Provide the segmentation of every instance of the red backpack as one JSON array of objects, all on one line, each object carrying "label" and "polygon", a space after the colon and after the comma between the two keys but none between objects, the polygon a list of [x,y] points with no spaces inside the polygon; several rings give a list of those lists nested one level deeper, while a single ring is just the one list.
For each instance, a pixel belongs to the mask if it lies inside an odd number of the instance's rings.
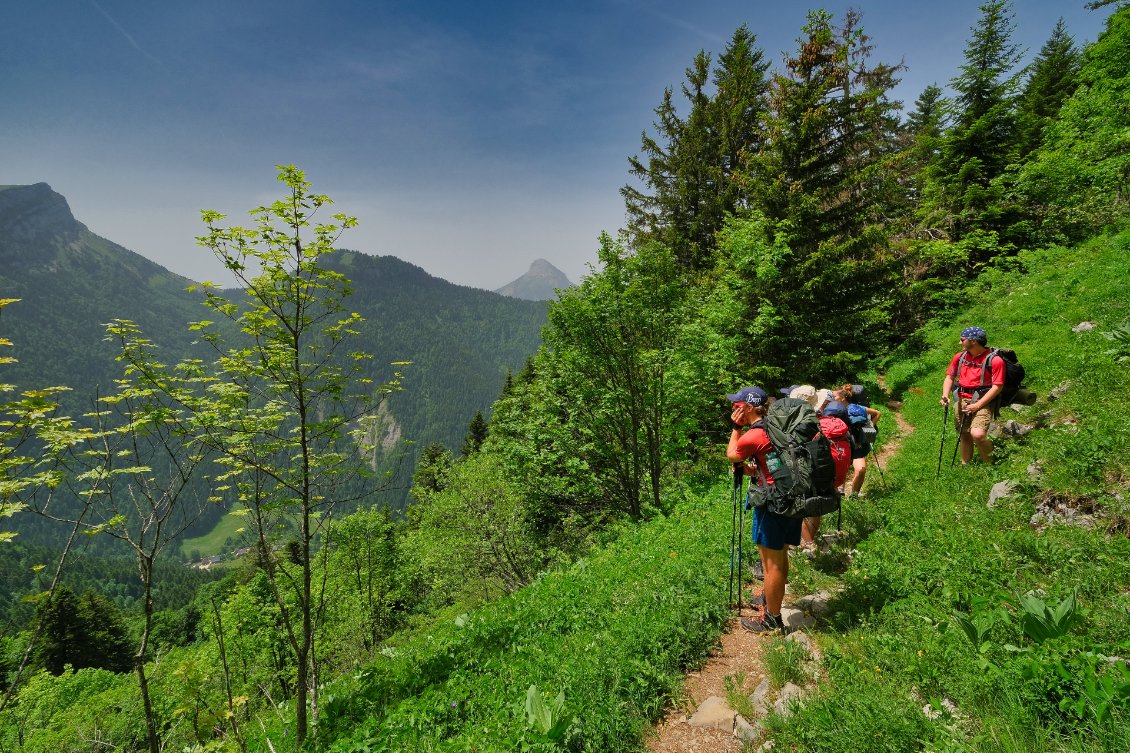
[{"label": "red backpack", "polygon": [[821,416],[819,420],[821,431],[829,441],[835,468],[835,484],[837,488],[844,484],[851,466],[851,447],[850,430],[846,422],[839,418],[832,416]]}]

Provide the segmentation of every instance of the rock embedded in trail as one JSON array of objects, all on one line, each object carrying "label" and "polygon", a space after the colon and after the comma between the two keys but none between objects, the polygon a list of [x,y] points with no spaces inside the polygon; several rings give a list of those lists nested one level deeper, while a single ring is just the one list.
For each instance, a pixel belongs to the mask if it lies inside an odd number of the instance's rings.
[{"label": "rock embedded in trail", "polygon": [[709,696],[700,706],[693,716],[687,722],[693,727],[716,729],[731,733],[733,732],[737,715],[735,711],[729,707],[724,699],[718,696]]}]

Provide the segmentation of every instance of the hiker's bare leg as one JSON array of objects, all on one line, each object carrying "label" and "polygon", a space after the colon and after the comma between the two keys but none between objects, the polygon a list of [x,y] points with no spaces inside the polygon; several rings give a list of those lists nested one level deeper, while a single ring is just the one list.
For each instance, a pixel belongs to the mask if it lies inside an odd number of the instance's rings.
[{"label": "hiker's bare leg", "polygon": [[960,447],[960,453],[962,465],[968,464],[973,459],[974,444],[969,432],[961,434]]},{"label": "hiker's bare leg", "polygon": [[815,537],[819,530],[821,521],[821,517],[818,516],[805,518],[802,525],[802,543],[814,543]]},{"label": "hiker's bare leg", "polygon": [[[987,434],[987,429],[978,426],[971,428],[969,433],[972,443],[976,445],[982,462],[987,464],[991,462],[993,445]],[[972,448],[970,448],[969,459],[972,459]]]},{"label": "hiker's bare leg", "polygon": [[867,462],[866,457],[859,457],[852,460],[853,468],[853,475],[851,483],[851,496],[857,496],[862,488],[866,476]]},{"label": "hiker's bare leg", "polygon": [[764,566],[764,590],[767,612],[775,615],[780,614],[786,585],[788,577],[788,544],[779,550],[769,549],[759,544],[759,552]]}]

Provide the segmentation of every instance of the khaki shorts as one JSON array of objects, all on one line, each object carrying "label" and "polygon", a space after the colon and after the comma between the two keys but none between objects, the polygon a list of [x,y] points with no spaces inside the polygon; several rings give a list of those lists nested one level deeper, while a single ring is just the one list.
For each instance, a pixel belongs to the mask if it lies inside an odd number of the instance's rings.
[{"label": "khaki shorts", "polygon": [[[989,426],[993,417],[993,413],[991,407],[984,407],[976,412],[971,419],[967,417],[963,410],[964,406],[976,402],[976,399],[958,398],[957,407],[957,411],[955,414],[955,428],[960,434],[963,428],[967,432],[973,429],[979,429],[987,432]],[[961,426],[964,420],[965,426]]]}]

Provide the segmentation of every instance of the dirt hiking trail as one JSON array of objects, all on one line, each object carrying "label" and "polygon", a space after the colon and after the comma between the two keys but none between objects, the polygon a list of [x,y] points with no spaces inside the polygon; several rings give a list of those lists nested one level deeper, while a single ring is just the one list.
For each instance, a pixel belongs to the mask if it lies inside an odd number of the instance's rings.
[{"label": "dirt hiking trail", "polygon": [[[740,616],[756,616],[756,610],[748,606],[749,597],[760,589],[760,581],[754,581],[752,586],[747,582],[743,583],[742,611],[732,615],[726,632],[721,636],[710,657],[702,667],[686,675],[682,697],[655,726],[645,741],[647,750],[653,753],[742,753],[745,744],[731,728],[692,725],[691,718],[709,698],[727,698],[727,684],[749,697],[768,675],[763,659],[764,650],[773,637],[748,632],[740,627]],[[877,463],[883,470],[899,450],[905,437],[914,431],[914,427],[901,416],[901,402],[890,401],[881,415],[878,426],[887,433],[882,446],[870,459],[869,466]],[[863,492],[881,482],[879,474],[872,470],[868,473]],[[753,750],[765,744],[764,735],[758,734],[753,740]],[[804,556],[798,548],[792,548],[790,556]],[[886,386],[880,376],[879,385],[885,392]],[[757,719],[748,719],[751,724],[756,725]],[[786,607],[791,600],[787,593]],[[896,428],[891,430],[892,421]]]}]

